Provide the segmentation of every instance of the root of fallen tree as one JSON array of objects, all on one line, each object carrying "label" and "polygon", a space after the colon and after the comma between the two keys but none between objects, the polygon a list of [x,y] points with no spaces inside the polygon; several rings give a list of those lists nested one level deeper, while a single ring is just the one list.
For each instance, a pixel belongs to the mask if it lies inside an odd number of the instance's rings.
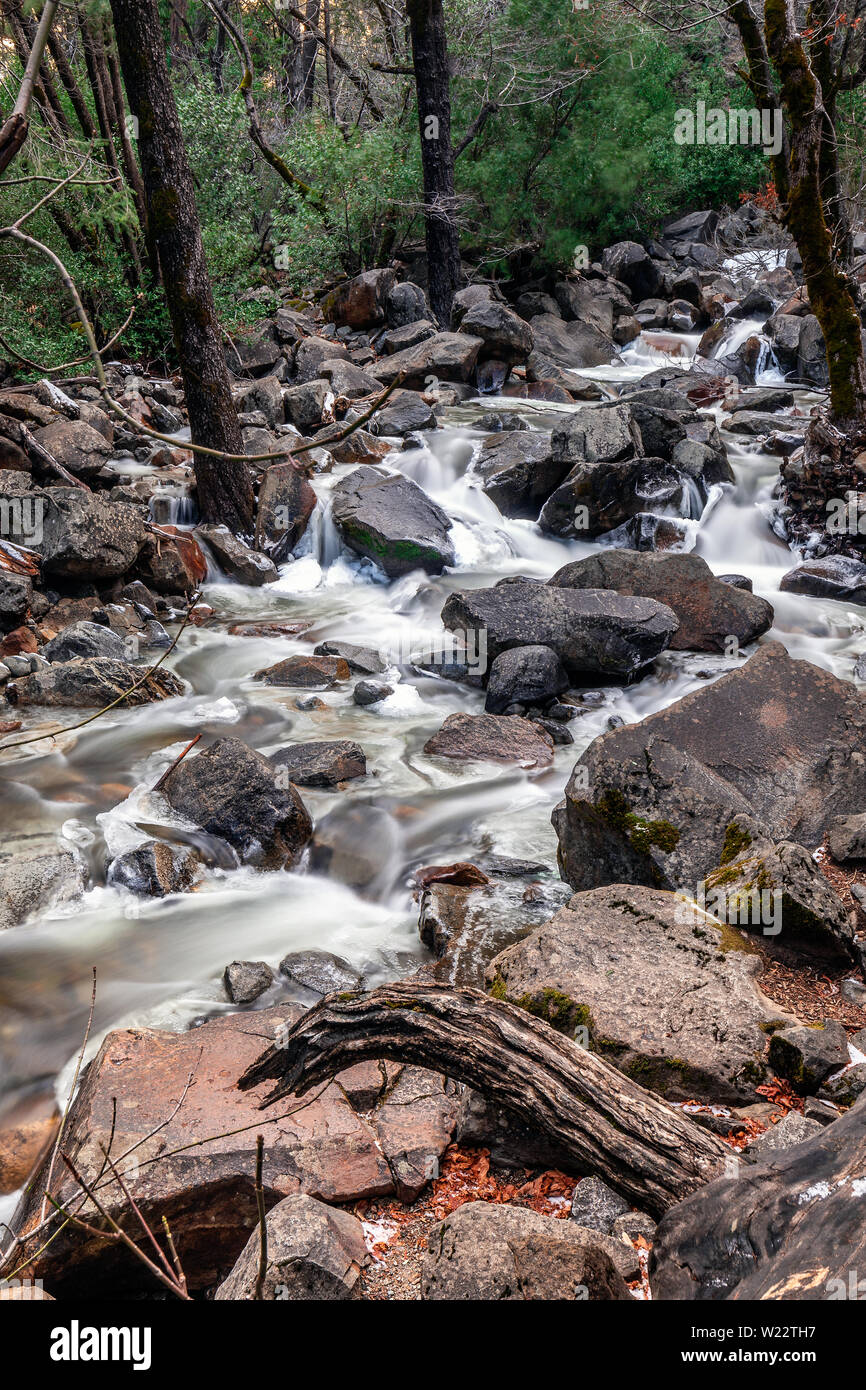
[{"label": "root of fallen tree", "polygon": [[402,981],[361,995],[332,995],[298,1021],[280,1047],[272,1046],[243,1074],[238,1086],[246,1090],[269,1078],[278,1082],[263,1104],[268,1105],[288,1094],[301,1094],[361,1060],[386,1058],[427,1067],[466,1083],[571,1154],[578,1172],[597,1174],[641,1208],[658,1215],[720,1174],[729,1149],[722,1141],[588,1051],[517,1006],[494,1000],[478,990]]}]

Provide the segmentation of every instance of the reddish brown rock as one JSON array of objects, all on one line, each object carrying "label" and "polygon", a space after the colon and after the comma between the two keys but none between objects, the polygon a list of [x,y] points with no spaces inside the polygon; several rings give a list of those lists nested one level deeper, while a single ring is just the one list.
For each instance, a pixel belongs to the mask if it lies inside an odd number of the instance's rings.
[{"label": "reddish brown rock", "polygon": [[459,712],[448,716],[440,730],[427,741],[423,750],[429,754],[466,760],[479,760],[501,762],[518,762],[527,767],[547,767],[553,762],[553,741],[547,732],[531,721],[518,716],[472,715]]},{"label": "reddish brown rock", "polygon": [[255,677],[270,685],[315,688],[327,688],[350,678],[350,668],[345,660],[333,657],[298,654],[257,672]]},{"label": "reddish brown rock", "polygon": [[[104,1165],[100,1145],[108,1145],[129,1189],[152,1228],[160,1232],[166,1216],[192,1289],[210,1286],[228,1273],[257,1223],[254,1177],[257,1132],[265,1136],[263,1180],[267,1208],[298,1190],[335,1204],[392,1193],[395,1183],[371,1126],[354,1112],[340,1086],[334,1082],[312,1101],[293,1097],[263,1113],[259,1108],[266,1087],[240,1093],[236,1079],[278,1033],[299,1016],[295,1006],[223,1016],[185,1034],[144,1029],[110,1033],[87,1073],[70,1115],[65,1147],[85,1181],[99,1181],[100,1200],[113,1215],[129,1209],[114,1177],[97,1178]],[[56,1293],[86,1288],[90,1296],[109,1290],[154,1291],[156,1285],[144,1266],[119,1245],[67,1226],[38,1254],[44,1239],[33,1239],[31,1272]],[[43,1165],[20,1214],[21,1230],[37,1225],[47,1166]],[[72,1203],[80,1193],[70,1175],[55,1173],[52,1189],[60,1203]],[[101,1219],[91,1210],[87,1218],[98,1225]]]}]

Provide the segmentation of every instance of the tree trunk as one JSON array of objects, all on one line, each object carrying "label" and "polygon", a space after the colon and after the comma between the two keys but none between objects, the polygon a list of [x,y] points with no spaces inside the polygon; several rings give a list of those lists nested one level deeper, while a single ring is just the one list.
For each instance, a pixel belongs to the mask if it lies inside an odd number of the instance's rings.
[{"label": "tree trunk", "polygon": [[454,182],[454,160],[451,137],[450,84],[445,23],[442,0],[407,0],[417,94],[424,190],[425,234],[427,252],[429,296],[432,310],[442,328],[449,328],[452,300],[460,280],[460,258]]},{"label": "tree trunk", "polygon": [[266,1101],[267,1105],[288,1094],[301,1094],[356,1062],[385,1057],[438,1070],[473,1087],[571,1154],[577,1171],[598,1174],[640,1207],[660,1214],[716,1176],[732,1151],[721,1141],[586,1050],[516,1006],[493,1000],[478,990],[405,982],[378,988],[367,995],[332,995],[302,1017],[281,1045],[270,1048],[240,1078],[240,1089],[248,1089],[271,1077],[279,1082]]},{"label": "tree trunk", "polygon": [[864,1177],[866,1170],[866,1099],[861,1098],[852,1109],[813,1137],[705,1188],[671,1212],[659,1226],[651,1260],[652,1287],[656,1298],[680,1300],[834,1300],[863,1297],[863,1285],[856,1287],[866,1273],[866,1224],[863,1219]]},{"label": "tree trunk", "polygon": [[307,0],[306,14],[310,27],[305,29],[301,45],[301,83],[298,104],[300,111],[312,111],[314,101],[318,40],[314,31],[318,27],[320,4],[320,0]]},{"label": "tree trunk", "polygon": [[825,139],[826,114],[821,87],[809,62],[797,27],[794,0],[765,0],[765,25],[768,51],[779,81],[781,104],[790,124],[790,148],[787,197],[783,205],[783,220],[800,252],[811,307],[820,324],[826,344],[832,414],[838,424],[866,419],[866,378],[859,313],[848,278],[836,257],[825,205],[825,193],[832,198],[835,193],[834,180],[828,180],[827,160],[830,156]]},{"label": "tree trunk", "polygon": [[[242,437],[235,408],[203,248],[192,179],[170,82],[156,0],[111,0],[120,61],[128,99],[139,124],[139,154],[147,203],[148,224],[159,257],[168,308],[184,382],[193,442],[231,454],[242,454]],[[227,524],[234,533],[251,534],[253,527],[254,499],[250,469],[241,462],[195,455],[195,473],[200,513],[206,521]]]}]

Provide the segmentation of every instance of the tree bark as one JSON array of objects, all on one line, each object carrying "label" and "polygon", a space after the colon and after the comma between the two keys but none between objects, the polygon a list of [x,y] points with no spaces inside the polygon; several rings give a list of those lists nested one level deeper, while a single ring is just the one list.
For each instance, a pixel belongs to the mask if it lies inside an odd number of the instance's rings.
[{"label": "tree bark", "polygon": [[[156,0],[111,0],[120,62],[129,103],[139,122],[139,154],[147,204],[148,225],[159,257],[168,308],[184,383],[193,442],[231,454],[242,454],[243,445],[205,259],[191,173],[170,83]],[[225,524],[237,534],[251,534],[253,527],[254,499],[250,469],[242,462],[196,455],[195,470],[199,509],[205,521]]]},{"label": "tree bark", "polygon": [[796,20],[793,0],[765,0],[765,26],[768,52],[779,81],[781,103],[790,125],[790,148],[787,197],[783,205],[783,220],[800,252],[811,307],[820,324],[826,345],[832,415],[837,422],[861,421],[866,417],[866,377],[859,314],[848,278],[836,257],[824,201],[828,153],[824,137],[827,115],[820,86],[805,51]]},{"label": "tree bark", "polygon": [[518,1007],[494,1000],[474,989],[402,982],[361,995],[332,995],[302,1017],[280,1047],[272,1047],[241,1076],[239,1087],[246,1090],[269,1078],[278,1081],[265,1105],[289,1094],[301,1094],[358,1061],[385,1057],[438,1070],[475,1088],[573,1155],[576,1170],[598,1174],[640,1207],[660,1214],[716,1176],[731,1151],[724,1143],[592,1054]]},{"label": "tree bark", "polygon": [[308,22],[304,30],[301,45],[301,83],[298,104],[300,111],[312,111],[314,101],[318,40],[316,34],[319,18],[320,0],[307,0],[306,9],[306,18]]},{"label": "tree bark", "polygon": [[446,33],[442,0],[407,0],[418,106],[424,193],[425,236],[427,252],[429,296],[432,310],[442,328],[449,328],[452,301],[460,280],[460,257],[454,181],[454,157],[451,138],[450,84]]}]

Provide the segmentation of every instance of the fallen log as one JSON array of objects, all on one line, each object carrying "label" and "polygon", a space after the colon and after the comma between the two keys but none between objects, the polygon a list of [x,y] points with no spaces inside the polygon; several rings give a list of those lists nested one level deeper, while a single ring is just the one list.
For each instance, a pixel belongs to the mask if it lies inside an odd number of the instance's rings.
[{"label": "fallen log", "polygon": [[520,1008],[468,988],[401,982],[358,995],[331,995],[301,1018],[279,1046],[270,1047],[240,1078],[239,1089],[249,1089],[270,1078],[278,1083],[263,1102],[263,1108],[289,1094],[302,1094],[358,1061],[385,1058],[421,1065],[468,1084],[570,1153],[577,1172],[598,1174],[640,1208],[659,1215],[718,1175],[731,1150],[720,1140],[585,1049]]},{"label": "fallen log", "polygon": [[654,1296],[668,1300],[862,1300],[866,1295],[866,1097],[862,1097],[849,1111],[812,1138],[740,1170],[737,1177],[713,1182],[669,1213],[658,1228],[649,1267]]}]

